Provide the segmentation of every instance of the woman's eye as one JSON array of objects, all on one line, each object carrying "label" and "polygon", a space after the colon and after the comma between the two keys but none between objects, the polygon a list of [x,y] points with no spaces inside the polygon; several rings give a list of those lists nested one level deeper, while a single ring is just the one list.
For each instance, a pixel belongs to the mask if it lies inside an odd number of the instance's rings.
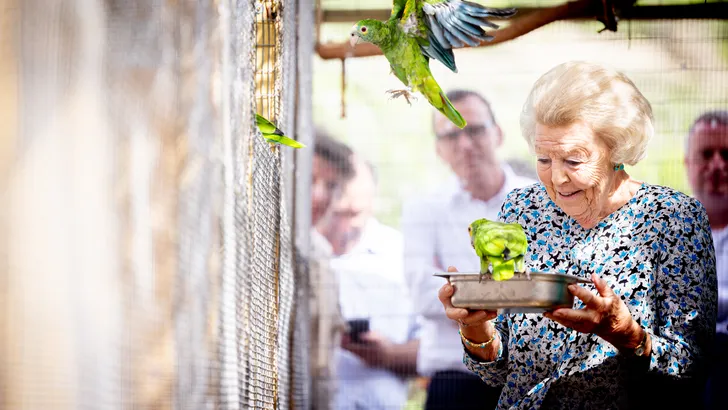
[{"label": "woman's eye", "polygon": [[538,158],[538,160],[537,161],[542,164],[546,164],[550,163],[550,159],[546,158]]},{"label": "woman's eye", "polygon": [[565,161],[568,165],[573,166],[575,166],[580,164],[581,162],[579,161],[571,160],[567,160]]}]

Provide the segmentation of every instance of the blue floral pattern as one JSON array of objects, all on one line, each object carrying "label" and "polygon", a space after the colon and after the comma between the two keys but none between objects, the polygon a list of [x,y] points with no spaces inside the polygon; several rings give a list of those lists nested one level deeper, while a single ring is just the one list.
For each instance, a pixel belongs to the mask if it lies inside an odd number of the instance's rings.
[{"label": "blue floral pattern", "polygon": [[[706,212],[697,200],[667,187],[643,184],[630,201],[591,229],[584,229],[553,203],[541,183],[509,192],[499,214],[500,221],[517,222],[523,226],[529,238],[529,248],[525,258],[529,271],[560,272],[587,278],[594,272],[606,280],[627,305],[634,318],[652,334],[652,355],[640,370],[677,378],[690,376],[695,372],[714,336],[717,311],[717,286],[713,245]],[[503,387],[498,409],[592,408],[597,409],[626,408],[628,401],[627,382],[633,360],[596,335],[580,333],[536,314],[500,314],[494,321],[504,345],[498,359],[492,362],[482,362],[465,351],[464,363],[488,384]],[[583,308],[583,304],[577,297],[574,308]],[[596,294],[594,285],[581,285]]]}]

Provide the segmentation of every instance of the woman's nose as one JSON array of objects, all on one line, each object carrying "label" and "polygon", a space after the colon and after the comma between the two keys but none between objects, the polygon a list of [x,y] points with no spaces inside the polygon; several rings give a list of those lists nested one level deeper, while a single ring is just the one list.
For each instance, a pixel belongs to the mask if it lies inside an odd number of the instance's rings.
[{"label": "woman's nose", "polygon": [[569,181],[568,175],[565,171],[564,167],[560,165],[553,164],[551,170],[551,176],[552,182],[556,187]]}]

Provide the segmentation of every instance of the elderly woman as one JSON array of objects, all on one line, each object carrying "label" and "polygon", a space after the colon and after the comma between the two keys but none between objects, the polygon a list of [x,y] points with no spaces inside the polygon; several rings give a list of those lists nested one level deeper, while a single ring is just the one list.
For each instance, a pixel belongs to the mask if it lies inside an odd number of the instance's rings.
[{"label": "elderly woman", "polygon": [[676,401],[696,392],[705,371],[707,350],[714,338],[717,302],[715,259],[706,211],[698,201],[672,189],[634,180],[622,164],[634,165],[643,159],[653,131],[651,105],[624,74],[598,65],[574,61],[553,68],[536,82],[525,104],[521,118],[522,132],[535,156],[540,183],[510,191],[501,209],[500,221],[520,223],[530,239],[525,263],[529,271],[565,273],[591,279],[592,285],[569,285],[569,290],[576,296],[574,309],[559,309],[542,314],[499,314],[494,311],[473,311],[452,307],[453,286],[445,284],[438,293],[448,317],[459,323],[466,365],[488,384],[504,387],[497,408],[539,409],[596,409],[635,408],[641,403],[652,409],[663,398],[671,409]]}]

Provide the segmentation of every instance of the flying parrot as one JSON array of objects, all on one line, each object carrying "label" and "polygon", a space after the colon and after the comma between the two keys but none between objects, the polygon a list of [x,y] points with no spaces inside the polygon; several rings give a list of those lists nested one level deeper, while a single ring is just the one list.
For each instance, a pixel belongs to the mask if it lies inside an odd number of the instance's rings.
[{"label": "flying parrot", "polygon": [[452,49],[478,45],[483,41],[493,40],[480,26],[496,28],[499,26],[485,19],[490,16],[509,17],[515,14],[516,10],[512,8],[502,9],[484,7],[478,4],[462,0],[394,0],[390,18],[386,21],[370,19],[361,20],[352,27],[350,42],[353,47],[361,40],[371,43],[379,47],[389,62],[392,72],[407,88],[403,90],[387,90],[395,98],[403,95],[409,104],[412,90],[425,96],[429,103],[460,128],[464,128],[466,122],[447,98],[434,78],[429,67],[429,58],[435,58],[455,73],[457,70]]},{"label": "flying parrot", "polygon": [[468,230],[471,240],[471,244],[481,261],[480,280],[489,270],[490,265],[492,265],[492,276],[494,280],[499,281],[507,280],[513,277],[515,271],[524,272],[530,280],[529,274],[525,270],[525,263],[523,259],[528,247],[527,237],[522,227],[517,223],[503,223],[482,218],[474,221],[469,225]]},{"label": "flying parrot", "polygon": [[305,147],[305,145],[295,140],[284,135],[284,133],[268,120],[256,113],[256,123],[263,136],[271,145],[272,150],[277,144],[281,144],[295,148],[300,148]]}]

